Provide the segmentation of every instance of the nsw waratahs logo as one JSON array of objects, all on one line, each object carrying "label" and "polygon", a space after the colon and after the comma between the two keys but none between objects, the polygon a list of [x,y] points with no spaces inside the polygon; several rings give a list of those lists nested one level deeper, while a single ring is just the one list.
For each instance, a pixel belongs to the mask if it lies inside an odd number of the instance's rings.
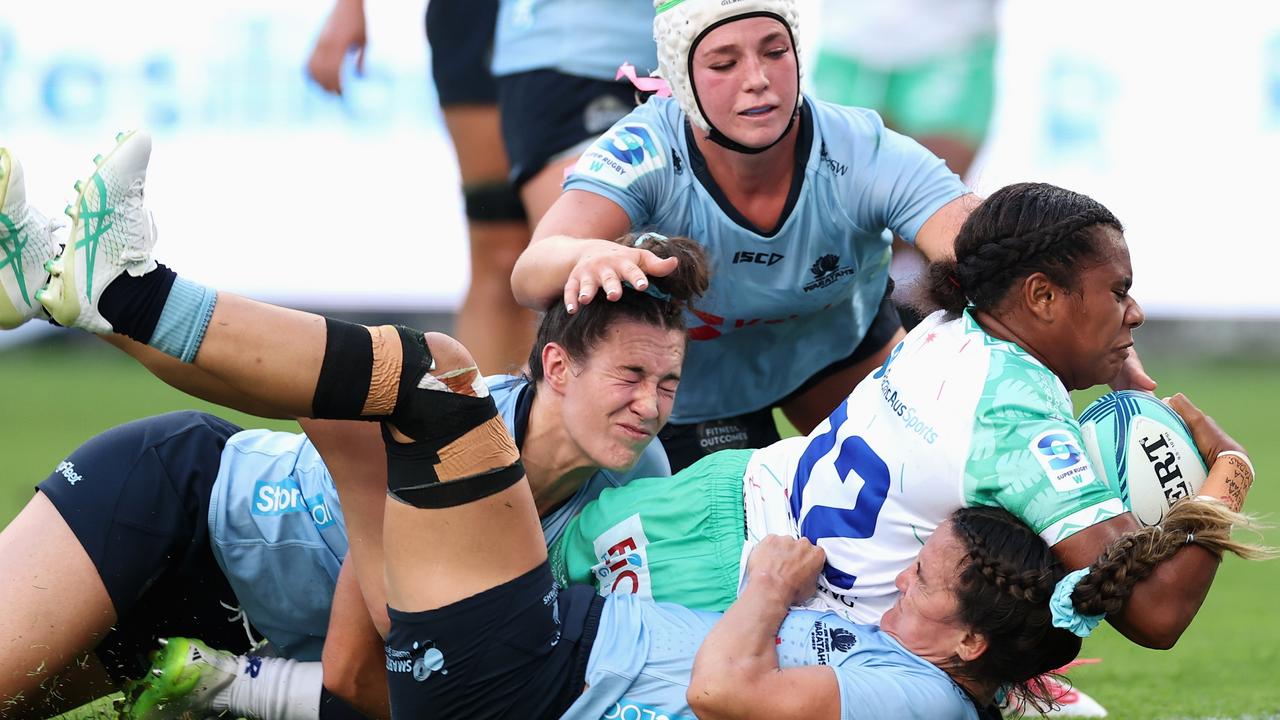
[{"label": "nsw waratahs logo", "polygon": [[829,657],[832,652],[844,653],[852,650],[857,642],[857,635],[845,628],[831,625],[818,621],[814,626],[811,636],[811,645],[816,655],[819,664],[829,664]]},{"label": "nsw waratahs logo", "polygon": [[828,287],[836,282],[841,278],[854,274],[855,270],[851,267],[840,267],[840,259],[838,255],[832,254],[826,254],[819,257],[811,266],[810,271],[815,277],[814,281],[802,287],[807,292]]}]

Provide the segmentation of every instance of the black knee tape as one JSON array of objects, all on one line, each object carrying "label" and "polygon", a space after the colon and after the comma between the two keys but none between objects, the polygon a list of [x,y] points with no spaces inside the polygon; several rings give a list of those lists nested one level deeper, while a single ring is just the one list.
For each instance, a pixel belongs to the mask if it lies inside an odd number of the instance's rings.
[{"label": "black knee tape", "polygon": [[463,189],[466,216],[470,220],[485,222],[525,221],[527,217],[522,201],[514,188],[506,180],[465,185]]},{"label": "black knee tape", "polygon": [[[511,465],[474,476],[441,483],[434,469],[439,462],[439,450],[448,442],[417,442],[406,444],[395,442],[384,424],[383,431],[388,463],[388,494],[399,501],[415,507],[437,509],[458,506],[495,494],[518,482],[525,475],[522,463],[518,460]],[[455,435],[460,436],[472,428],[468,427]]]},{"label": "black knee tape", "polygon": [[372,338],[367,328],[361,325],[326,318],[326,343],[322,366],[313,398],[312,417],[324,419],[360,419],[368,394],[373,364]]},{"label": "black knee tape", "polygon": [[491,396],[480,398],[439,390],[416,389],[407,402],[399,404],[392,421],[401,432],[416,440],[411,443],[397,443],[384,423],[383,432],[388,464],[388,493],[401,502],[421,508],[442,508],[464,504],[496,493],[512,485],[525,475],[519,459],[511,465],[471,477],[441,482],[435,470],[440,461],[439,451],[470,431],[497,416],[497,408]]}]

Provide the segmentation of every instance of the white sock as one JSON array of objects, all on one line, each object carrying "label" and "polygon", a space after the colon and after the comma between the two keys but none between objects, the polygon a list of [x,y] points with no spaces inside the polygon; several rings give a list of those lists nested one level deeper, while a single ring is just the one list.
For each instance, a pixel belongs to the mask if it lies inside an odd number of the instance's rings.
[{"label": "white sock", "polygon": [[214,697],[211,706],[214,711],[228,710],[255,720],[318,720],[323,677],[323,671],[321,662],[300,662],[288,659],[243,655],[238,657],[239,667],[235,679]]}]

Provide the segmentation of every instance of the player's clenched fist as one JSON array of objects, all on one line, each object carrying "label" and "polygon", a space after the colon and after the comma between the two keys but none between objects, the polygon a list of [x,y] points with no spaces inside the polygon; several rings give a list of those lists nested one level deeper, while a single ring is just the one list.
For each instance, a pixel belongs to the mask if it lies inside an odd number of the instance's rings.
[{"label": "player's clenched fist", "polygon": [[801,604],[816,592],[817,577],[825,563],[825,552],[805,538],[798,539],[780,535],[768,535],[754,548],[748,561],[748,585],[763,584],[773,587],[792,604]]}]

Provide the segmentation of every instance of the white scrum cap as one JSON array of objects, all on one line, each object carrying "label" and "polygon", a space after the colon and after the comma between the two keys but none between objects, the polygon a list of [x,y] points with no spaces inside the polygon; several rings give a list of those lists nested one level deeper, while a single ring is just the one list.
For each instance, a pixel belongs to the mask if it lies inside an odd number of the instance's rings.
[{"label": "white scrum cap", "polygon": [[[707,31],[724,22],[744,16],[762,14],[776,16],[789,28],[793,44],[797,41],[799,15],[796,0],[654,0],[655,14],[653,33],[657,47],[660,74],[670,86],[673,95],[693,124],[705,131],[710,131],[710,122],[699,108],[689,71],[689,59],[694,45]],[[802,100],[797,92],[797,108]]]}]

